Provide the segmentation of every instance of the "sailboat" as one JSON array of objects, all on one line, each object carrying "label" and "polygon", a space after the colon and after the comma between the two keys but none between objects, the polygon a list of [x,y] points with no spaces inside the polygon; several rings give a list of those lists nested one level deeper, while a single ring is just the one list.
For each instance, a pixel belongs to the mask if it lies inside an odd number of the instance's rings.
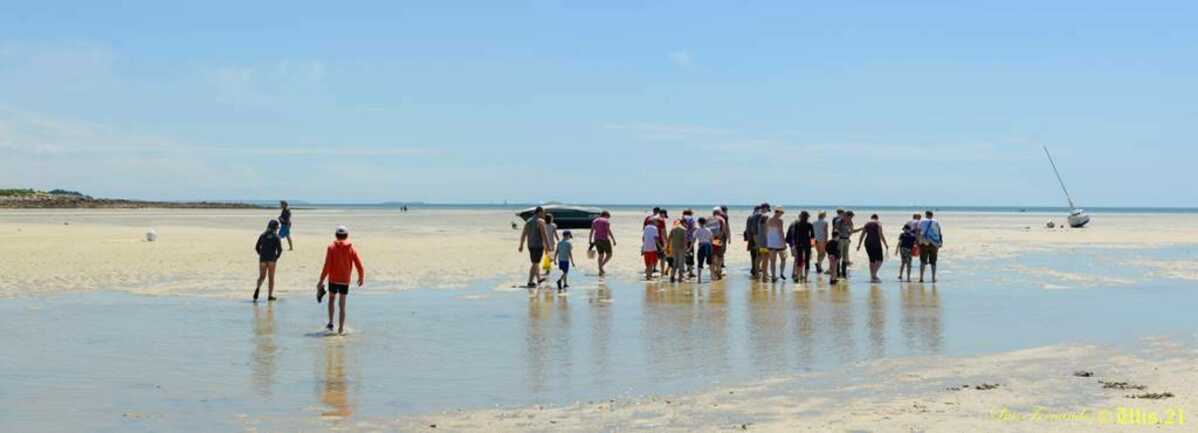
[{"label": "sailboat", "polygon": [[1070,209],[1070,214],[1068,218],[1069,225],[1074,228],[1082,228],[1090,222],[1090,218],[1084,209],[1076,207],[1061,177],[1053,159],[1046,146],[1042,146],[1045,152],[1061,187],[1067,199]]}]

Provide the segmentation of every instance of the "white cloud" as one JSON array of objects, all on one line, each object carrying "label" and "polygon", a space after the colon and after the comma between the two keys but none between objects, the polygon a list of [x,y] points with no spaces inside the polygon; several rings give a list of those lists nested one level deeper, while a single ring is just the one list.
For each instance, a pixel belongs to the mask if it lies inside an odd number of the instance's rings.
[{"label": "white cloud", "polygon": [[207,72],[207,80],[213,88],[216,98],[221,102],[234,105],[258,108],[275,109],[288,105],[286,99],[298,96],[306,96],[324,91],[327,68],[323,62],[309,61],[279,60],[279,61],[250,65],[233,65],[217,67]]},{"label": "white cloud", "polygon": [[693,66],[693,60],[689,50],[676,50],[668,53],[667,56],[670,61],[677,66],[684,68],[689,68]]}]

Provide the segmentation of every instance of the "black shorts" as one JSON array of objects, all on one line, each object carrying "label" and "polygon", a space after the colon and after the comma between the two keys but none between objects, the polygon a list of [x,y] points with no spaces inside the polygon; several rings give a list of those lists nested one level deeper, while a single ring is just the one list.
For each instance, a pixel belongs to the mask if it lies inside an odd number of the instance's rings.
[{"label": "black shorts", "polygon": [[528,250],[531,263],[534,264],[539,264],[542,260],[544,249],[542,248],[531,248],[531,246]]},{"label": "black shorts", "polygon": [[596,249],[599,254],[612,255],[612,245],[610,240],[596,240],[594,244]]},{"label": "black shorts", "polygon": [[329,283],[328,287],[329,289],[329,293],[334,294],[338,294],[347,295],[349,290],[349,284]]},{"label": "black shorts", "polygon": [[869,259],[870,263],[882,262],[884,258],[884,251],[882,245],[879,243],[876,244],[872,243],[866,243],[865,246]]}]

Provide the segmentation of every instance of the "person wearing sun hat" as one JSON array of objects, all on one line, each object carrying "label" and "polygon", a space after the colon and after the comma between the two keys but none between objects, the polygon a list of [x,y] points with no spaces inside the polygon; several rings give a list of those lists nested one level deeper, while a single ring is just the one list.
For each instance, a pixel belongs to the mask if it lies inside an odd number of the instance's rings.
[{"label": "person wearing sun hat", "polygon": [[356,283],[360,288],[364,283],[364,269],[358,253],[348,239],[350,230],[342,224],[335,229],[335,240],[327,247],[325,261],[317,287],[317,299],[319,303],[325,293],[325,281],[327,277],[330,300],[328,307],[328,322],[325,329],[333,331],[334,304],[340,294],[339,306],[340,310],[338,333],[343,335],[346,316],[346,299],[349,289],[352,270],[356,268],[358,278]]}]

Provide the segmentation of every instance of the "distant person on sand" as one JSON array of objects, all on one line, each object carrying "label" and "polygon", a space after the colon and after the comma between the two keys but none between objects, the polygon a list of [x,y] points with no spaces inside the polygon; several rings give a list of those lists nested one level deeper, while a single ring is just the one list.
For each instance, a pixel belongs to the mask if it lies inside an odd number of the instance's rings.
[{"label": "distant person on sand", "polygon": [[612,257],[613,253],[613,248],[616,244],[616,240],[610,226],[610,214],[607,210],[603,210],[598,218],[592,221],[589,244],[591,248],[597,250],[598,274],[601,277],[605,276],[605,271],[604,267]]},{"label": "distant person on sand", "polygon": [[806,281],[809,275],[812,247],[812,241],[815,235],[814,229],[813,225],[809,222],[810,214],[806,211],[801,211],[798,219],[788,227],[787,238],[787,242],[792,248],[795,259],[792,274],[793,282]]},{"label": "distant person on sand", "polygon": [[269,220],[266,231],[261,234],[256,242],[255,249],[259,257],[259,275],[253,297],[253,301],[256,303],[259,297],[259,292],[264,279],[269,279],[268,286],[268,301],[273,301],[277,299],[273,296],[275,285],[276,264],[283,251],[281,247],[281,241],[277,232],[279,228],[279,222],[275,220]]},{"label": "distant person on sand", "polygon": [[675,220],[668,237],[670,262],[672,262],[670,272],[670,282],[680,281],[684,281],[685,260],[687,253],[687,230],[682,220]]},{"label": "distant person on sand", "polygon": [[645,276],[646,280],[651,280],[658,261],[658,254],[663,249],[661,236],[656,224],[650,223],[644,224],[642,235],[642,254],[645,266]]},{"label": "distant person on sand", "polygon": [[882,281],[877,274],[883,262],[886,250],[888,250],[888,245],[881,226],[878,214],[872,214],[869,222],[862,227],[862,231],[857,248],[858,252],[864,246],[867,252],[869,258],[870,266],[871,282],[878,283]]},{"label": "distant person on sand", "polygon": [[743,239],[746,243],[746,248],[750,255],[751,271],[751,278],[755,279],[758,278],[758,267],[759,263],[757,251],[756,238],[757,220],[761,212],[761,205],[756,206],[745,221],[745,228],[743,232]]},{"label": "distant person on sand", "polygon": [[[777,273],[778,275],[777,265],[780,258],[786,249],[783,214],[784,216],[784,209],[779,207],[774,210],[773,216],[766,219],[766,245],[768,249],[768,255],[769,277],[771,282],[775,282],[778,280]],[[782,257],[783,265],[783,273],[785,264]],[[764,274],[761,280],[765,281]]]},{"label": "distant person on sand", "polygon": [[682,223],[687,232],[686,241],[686,252],[685,256],[686,270],[688,278],[694,278],[695,253],[694,246],[694,235],[697,228],[697,223],[692,209],[687,209],[683,211]]},{"label": "distant person on sand", "polygon": [[575,263],[572,251],[573,246],[572,241],[573,237],[571,231],[567,230],[562,234],[562,238],[558,243],[556,249],[556,258],[562,274],[557,281],[557,288],[559,293],[563,292],[569,287],[568,280],[568,273],[571,266]]},{"label": "distant person on sand", "polygon": [[[698,218],[698,224],[694,234],[694,239],[697,245],[696,250],[696,259],[697,271],[696,275],[698,284],[702,282],[702,275],[705,264],[714,264],[716,260],[713,256],[713,251],[714,233],[708,226],[709,221],[705,218]],[[712,266],[713,277],[714,279],[714,266]]]},{"label": "distant person on sand", "polygon": [[937,281],[936,273],[937,269],[938,251],[942,245],[943,241],[943,237],[940,223],[934,219],[934,213],[929,210],[925,212],[925,219],[919,224],[918,243],[920,250],[920,259],[921,263],[920,282],[924,282],[925,269],[927,265],[931,265],[931,275],[933,284]]},{"label": "distant person on sand", "polygon": [[722,216],[721,208],[717,207],[713,209],[711,218],[706,220],[704,227],[708,229],[712,234],[710,261],[712,279],[718,279],[720,276],[722,263],[722,254],[727,241],[726,232],[728,229],[726,221]]},{"label": "distant person on sand", "polygon": [[848,269],[852,264],[850,259],[851,247],[851,235],[862,230],[858,228],[855,229],[853,219],[856,214],[852,211],[845,211],[834,223],[836,230],[839,234],[838,245],[840,250],[838,257],[840,261],[840,267],[839,278],[846,279],[850,276]]},{"label": "distant person on sand", "polygon": [[830,284],[837,284],[840,268],[839,263],[841,251],[839,244],[841,238],[837,230],[834,228],[827,244],[827,253],[829,265]]},{"label": "distant person on sand", "polygon": [[560,238],[557,231],[557,226],[554,222],[554,218],[552,214],[546,214],[544,217],[545,223],[545,227],[547,235],[547,242],[549,246],[549,251],[553,251]]},{"label": "distant person on sand", "polygon": [[903,282],[905,270],[906,274],[906,281],[911,282],[912,259],[916,241],[914,230],[910,224],[907,224],[902,227],[902,232],[899,238],[899,243],[896,249],[896,253],[901,259],[898,274],[898,280]]},{"label": "distant person on sand", "polygon": [[346,302],[353,269],[356,269],[358,277],[357,282],[358,288],[364,285],[364,271],[362,263],[355,248],[348,240],[349,230],[344,226],[337,226],[335,233],[335,240],[327,247],[325,260],[317,287],[317,299],[319,303],[325,292],[325,281],[327,277],[329,298],[327,330],[333,331],[334,303],[339,299],[338,305],[340,313],[337,332],[344,335],[344,326],[346,318]]},{"label": "distant person on sand", "polygon": [[817,275],[824,273],[822,264],[827,254],[826,247],[829,240],[829,225],[826,219],[827,213],[824,211],[819,211],[817,220],[813,224],[814,235],[816,244],[816,251],[818,255],[816,262],[816,267]]},{"label": "distant person on sand", "polygon": [[531,289],[536,287],[543,279],[540,274],[540,263],[545,252],[550,250],[548,243],[549,236],[547,232],[544,218],[545,214],[544,209],[539,206],[535,208],[534,215],[526,221],[519,242],[518,252],[524,252],[525,243],[527,240],[529,256],[531,263],[528,282],[526,286]]},{"label": "distant person on sand", "polygon": [[280,204],[282,210],[278,220],[281,226],[278,235],[281,239],[286,239],[288,244],[288,251],[293,250],[292,239],[290,235],[292,223],[291,220],[291,211],[289,208],[289,203],[284,199]]}]

